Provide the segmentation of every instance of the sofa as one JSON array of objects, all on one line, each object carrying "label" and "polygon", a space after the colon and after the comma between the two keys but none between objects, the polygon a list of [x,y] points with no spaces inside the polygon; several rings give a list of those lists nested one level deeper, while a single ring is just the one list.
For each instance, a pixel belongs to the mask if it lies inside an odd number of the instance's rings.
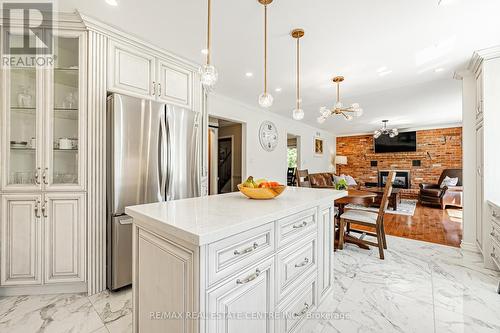
[{"label": "sofa", "polygon": [[[309,180],[311,184],[311,187],[316,188],[335,188],[334,177],[336,174],[332,172],[321,172],[323,173],[319,173],[309,174]],[[361,185],[362,184],[358,184],[354,186],[349,186],[349,188],[354,189],[359,189]]]},{"label": "sofa", "polygon": [[[453,206],[462,207],[463,194],[462,177],[462,169],[444,169],[437,183],[435,184],[423,183],[419,185],[419,201],[421,204],[440,205],[441,209],[445,209],[447,205]],[[445,186],[441,188],[440,186],[446,176],[453,178],[458,178],[458,182],[456,186]]]}]

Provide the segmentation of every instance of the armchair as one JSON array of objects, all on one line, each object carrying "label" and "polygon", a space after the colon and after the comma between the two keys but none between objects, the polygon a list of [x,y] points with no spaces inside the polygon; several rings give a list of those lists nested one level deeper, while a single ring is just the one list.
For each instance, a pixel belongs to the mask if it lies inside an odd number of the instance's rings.
[{"label": "armchair", "polygon": [[[445,209],[447,205],[462,207],[463,188],[462,183],[462,169],[444,169],[437,184],[420,183],[419,200],[420,204],[435,204],[440,205],[442,209]],[[446,176],[453,178],[458,178],[457,186],[446,186],[440,189],[440,185]]]}]

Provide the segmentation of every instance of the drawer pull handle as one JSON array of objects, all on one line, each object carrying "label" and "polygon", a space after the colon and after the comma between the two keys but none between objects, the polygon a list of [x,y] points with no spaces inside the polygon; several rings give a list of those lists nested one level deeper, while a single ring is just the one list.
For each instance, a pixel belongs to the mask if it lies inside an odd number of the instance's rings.
[{"label": "drawer pull handle", "polygon": [[309,305],[308,303],[304,303],[304,307],[300,312],[296,313],[293,314],[293,315],[295,318],[303,316],[308,311],[310,306]]},{"label": "drawer pull handle", "polygon": [[297,268],[302,267],[308,264],[309,263],[309,259],[306,257],[301,263],[295,264],[296,269]]},{"label": "drawer pull handle", "polygon": [[237,250],[234,251],[234,255],[241,255],[249,253],[253,251],[258,248],[259,244],[255,242],[253,245],[241,251]]},{"label": "drawer pull handle", "polygon": [[254,280],[260,275],[261,271],[258,269],[256,269],[255,273],[252,274],[246,278],[242,280],[240,279],[236,280],[236,283],[239,284],[245,284]]},{"label": "drawer pull handle", "polygon": [[306,226],[307,226],[307,221],[303,221],[301,224],[297,224],[293,225],[293,228],[296,229],[302,228]]},{"label": "drawer pull handle", "polygon": [[40,199],[39,201],[38,199],[35,205],[34,211],[35,213],[35,217],[37,218],[41,218],[41,216],[39,212]]}]

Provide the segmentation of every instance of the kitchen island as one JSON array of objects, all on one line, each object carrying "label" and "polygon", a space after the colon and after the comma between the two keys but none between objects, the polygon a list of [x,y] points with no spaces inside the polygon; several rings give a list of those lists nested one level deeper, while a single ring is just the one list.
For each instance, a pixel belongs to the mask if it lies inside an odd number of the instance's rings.
[{"label": "kitchen island", "polygon": [[316,308],[332,291],[333,277],[333,201],[346,195],[346,191],[289,187],[282,195],[272,200],[251,200],[238,193],[234,193],[135,206],[126,208],[126,213],[134,218],[133,249],[133,292],[134,332],[193,332],[205,333],[226,332],[231,333],[298,332],[308,313]]}]

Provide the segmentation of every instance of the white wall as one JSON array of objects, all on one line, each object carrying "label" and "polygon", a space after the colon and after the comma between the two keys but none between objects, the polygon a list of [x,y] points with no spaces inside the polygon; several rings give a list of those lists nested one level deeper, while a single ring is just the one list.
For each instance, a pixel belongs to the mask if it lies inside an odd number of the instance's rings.
[{"label": "white wall", "polygon": [[[300,136],[300,169],[308,169],[310,173],[332,170],[331,157],[335,152],[335,138],[333,134],[313,127],[292,119],[281,116],[269,111],[256,107],[245,105],[237,101],[221,95],[210,95],[208,99],[208,114],[215,117],[243,123],[243,164],[242,173],[243,179],[250,175],[259,178],[266,178],[284,183],[286,183],[287,159],[287,133]],[[260,125],[265,120],[273,122],[277,127],[279,135],[279,144],[273,152],[267,152],[260,146],[258,133]],[[315,157],[313,146],[315,135],[324,139],[324,153],[322,157]]]}]

